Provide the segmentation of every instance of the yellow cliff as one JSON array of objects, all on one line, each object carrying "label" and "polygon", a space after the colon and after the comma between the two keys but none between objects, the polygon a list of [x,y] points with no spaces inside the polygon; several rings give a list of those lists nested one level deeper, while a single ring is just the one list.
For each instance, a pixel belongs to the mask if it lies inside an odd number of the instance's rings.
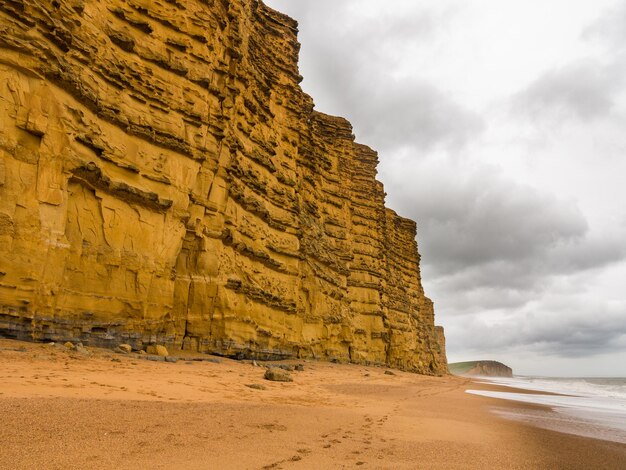
[{"label": "yellow cliff", "polygon": [[0,3],[0,335],[33,340],[77,339],[101,347],[126,342],[138,348],[157,343],[173,348],[241,357],[271,358],[294,357],[384,364],[421,373],[437,374],[447,372],[442,330],[435,328],[432,302],[424,294],[420,277],[415,223],[384,207],[384,187],[376,179],[377,153],[355,142],[349,122],[314,111],[312,99],[299,88],[297,22],[254,0],[43,0],[7,0]]}]

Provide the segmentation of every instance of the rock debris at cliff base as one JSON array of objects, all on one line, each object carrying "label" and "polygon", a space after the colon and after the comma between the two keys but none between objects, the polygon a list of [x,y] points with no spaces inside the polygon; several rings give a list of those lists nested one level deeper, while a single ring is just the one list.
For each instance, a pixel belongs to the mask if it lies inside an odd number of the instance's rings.
[{"label": "rock debris at cliff base", "polygon": [[262,359],[301,357],[380,364],[423,373],[442,373],[447,370],[442,330],[435,330],[432,303],[424,294],[420,278],[415,223],[384,207],[384,186],[376,180],[377,153],[355,142],[349,122],[314,111],[312,99],[299,88],[297,23],[257,1],[36,0],[2,0],[0,10],[0,335],[35,340],[76,340],[99,346],[162,344],[169,348]]}]

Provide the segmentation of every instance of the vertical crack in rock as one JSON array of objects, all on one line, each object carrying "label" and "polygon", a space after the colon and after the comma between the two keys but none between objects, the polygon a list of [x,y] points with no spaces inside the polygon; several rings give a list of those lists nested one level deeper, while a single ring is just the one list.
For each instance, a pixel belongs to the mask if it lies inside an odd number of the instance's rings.
[{"label": "vertical crack in rock", "polygon": [[380,364],[433,375],[447,371],[442,331],[435,328],[432,302],[424,296],[420,278],[415,223],[385,208],[383,185],[376,180],[377,153],[355,141],[348,121],[313,111],[313,100],[299,88],[297,22],[255,1],[58,0],[54,1],[14,0],[0,2],[0,335],[33,340],[79,339],[93,345],[161,343],[171,347],[238,357],[271,358],[302,357]]}]

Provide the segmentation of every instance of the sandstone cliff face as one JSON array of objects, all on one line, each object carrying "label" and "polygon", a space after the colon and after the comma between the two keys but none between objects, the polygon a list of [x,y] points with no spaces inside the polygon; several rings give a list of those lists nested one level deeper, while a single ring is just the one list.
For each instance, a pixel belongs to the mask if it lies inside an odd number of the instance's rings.
[{"label": "sandstone cliff face", "polygon": [[254,0],[42,0],[1,0],[0,5],[0,334],[38,340],[78,339],[103,346],[122,341],[136,345],[161,343],[173,348],[248,357],[309,357],[379,363],[424,373],[445,373],[446,362],[434,324],[432,302],[424,296],[420,279],[414,223],[385,208],[383,185],[376,180],[377,153],[355,142],[349,122],[313,111],[313,101],[299,88],[297,23]]}]

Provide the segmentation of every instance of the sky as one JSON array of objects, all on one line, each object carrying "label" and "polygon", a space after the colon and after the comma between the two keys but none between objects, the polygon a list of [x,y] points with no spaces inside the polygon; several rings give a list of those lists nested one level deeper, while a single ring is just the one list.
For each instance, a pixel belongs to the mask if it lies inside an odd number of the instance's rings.
[{"label": "sky", "polygon": [[313,97],[318,111],[350,119],[357,141],[379,151],[379,178],[385,185],[388,206],[417,222],[423,284],[427,295],[435,302],[436,322],[445,327],[449,362],[491,358],[511,366],[516,374],[555,376],[626,376],[626,131],[626,0],[578,0],[265,0],[266,4],[299,21],[301,88]]}]

